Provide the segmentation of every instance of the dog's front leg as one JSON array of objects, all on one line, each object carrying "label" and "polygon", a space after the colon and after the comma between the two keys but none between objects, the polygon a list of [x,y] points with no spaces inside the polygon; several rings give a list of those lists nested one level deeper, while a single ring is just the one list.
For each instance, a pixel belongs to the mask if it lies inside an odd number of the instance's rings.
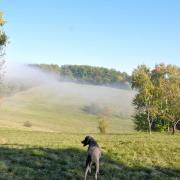
[{"label": "dog's front leg", "polygon": [[87,175],[89,170],[90,170],[91,158],[88,154],[88,156],[86,160],[86,167],[84,180],[86,180]]},{"label": "dog's front leg", "polygon": [[89,167],[89,173],[91,173],[91,170],[92,162],[90,162]]}]

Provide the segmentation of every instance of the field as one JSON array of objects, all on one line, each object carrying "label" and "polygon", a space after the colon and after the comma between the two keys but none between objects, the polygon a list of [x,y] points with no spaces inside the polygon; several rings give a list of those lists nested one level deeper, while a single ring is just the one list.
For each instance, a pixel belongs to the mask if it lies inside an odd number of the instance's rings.
[{"label": "field", "polygon": [[[133,131],[133,123],[131,119],[131,115],[133,114],[133,107],[131,103],[134,95],[134,91],[123,90],[104,87],[98,86],[87,85],[83,85],[72,83],[59,83],[55,82],[51,83],[48,82],[48,84],[44,84],[2,99],[0,99],[0,112],[1,116],[0,121],[0,127],[5,127],[19,129],[58,132],[66,133],[70,132],[77,133],[81,132],[82,133],[97,133],[98,131],[97,127],[98,127],[99,116],[91,113],[87,113],[84,109],[87,107],[95,106],[95,108],[100,107],[104,107],[109,108],[111,112],[109,118],[109,127],[108,132],[111,133],[129,132]],[[22,125],[27,121],[28,121],[32,124],[32,128],[27,128]]]},{"label": "field", "polygon": [[[79,180],[83,179],[84,173],[84,167],[86,156],[86,148],[82,147],[81,141],[87,134],[92,136],[97,140],[101,147],[103,152],[100,165],[100,172],[99,179],[104,180],[117,180],[122,179],[126,180],[153,179],[180,179],[180,135],[157,134],[155,133],[151,136],[145,133],[138,133],[134,131],[134,126],[132,120],[133,111],[132,102],[135,92],[131,91],[102,87],[69,83],[52,83],[47,85],[41,85],[5,98],[1,99],[0,110],[0,179],[15,180]],[[108,134],[104,135],[99,134],[98,126],[99,116],[98,114],[86,111],[90,107],[94,107],[98,109],[100,107],[110,111],[108,118],[109,123]],[[28,121],[31,125],[29,128],[23,124]],[[89,180],[93,180],[93,173],[87,177]]]},{"label": "field", "polygon": [[[64,134],[52,132],[44,132],[28,131],[4,129],[0,128],[0,135],[1,142],[0,149],[0,179],[16,180],[17,179],[36,179],[40,180],[59,179],[59,180],[68,179],[80,180],[83,179],[84,166],[86,155],[86,148],[82,147],[80,141],[84,138],[85,134]],[[102,149],[103,153],[100,165],[100,172],[99,179],[111,180],[126,179],[180,179],[180,135],[171,136],[173,135],[167,135],[155,134],[150,137],[146,134],[140,133],[131,134],[102,135],[96,134],[91,134],[96,138]],[[87,177],[90,177],[87,179],[93,179],[93,173]]]}]

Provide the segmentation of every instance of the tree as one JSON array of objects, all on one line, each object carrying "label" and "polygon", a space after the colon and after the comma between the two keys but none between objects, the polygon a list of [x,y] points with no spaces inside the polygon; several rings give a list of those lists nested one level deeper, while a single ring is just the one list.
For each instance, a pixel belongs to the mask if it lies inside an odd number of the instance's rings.
[{"label": "tree", "polygon": [[5,44],[6,46],[7,41],[7,37],[3,29],[3,27],[5,23],[5,21],[3,17],[3,13],[1,11],[0,13],[0,56],[2,57],[4,55],[3,51]]},{"label": "tree", "polygon": [[[5,21],[3,17],[3,13],[1,11],[0,13],[0,85],[2,85],[3,76],[4,74],[3,67],[5,63],[5,60],[3,58],[5,53],[4,52],[4,48],[6,45],[7,41],[7,37],[3,29],[3,27],[5,23]],[[0,91],[1,93],[1,89],[0,87]]]},{"label": "tree", "polygon": [[136,106],[137,112],[135,116],[135,122],[137,130],[144,130],[149,129],[149,133],[151,133],[152,126],[155,129],[160,128],[159,130],[163,131],[171,126],[174,134],[176,129],[177,124],[180,122],[180,68],[176,66],[160,64],[155,66],[155,67],[152,71],[144,65],[138,66],[138,68],[134,70],[132,77],[132,88],[136,88],[138,91],[133,101],[134,105]]},{"label": "tree", "polygon": [[135,116],[138,117],[142,117],[142,116],[146,117],[146,121],[147,119],[149,133],[151,134],[151,130],[152,124],[155,119],[157,111],[156,106],[156,100],[154,94],[154,90],[155,88],[151,80],[151,72],[149,68],[144,65],[140,65],[142,66],[138,66],[138,68],[134,70],[133,74],[132,75],[132,88],[136,88],[137,89],[139,93],[138,92],[135,98],[134,97],[133,103],[136,107],[139,116]]},{"label": "tree", "polygon": [[165,76],[161,83],[162,95],[163,102],[162,100],[163,107],[162,105],[163,108],[161,109],[163,113],[162,112],[162,117],[167,120],[171,124],[172,128],[172,133],[175,134],[177,124],[180,122],[180,82],[180,69],[176,66],[169,65],[166,67],[166,71]]}]

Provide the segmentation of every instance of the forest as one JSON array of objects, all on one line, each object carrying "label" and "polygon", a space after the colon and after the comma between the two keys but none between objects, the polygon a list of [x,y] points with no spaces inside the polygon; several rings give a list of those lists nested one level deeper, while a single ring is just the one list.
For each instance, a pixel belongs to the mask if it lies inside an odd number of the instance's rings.
[{"label": "forest", "polygon": [[129,89],[130,87],[131,76],[130,76],[125,72],[121,72],[114,69],[110,69],[102,67],[97,67],[86,65],[64,65],[60,66],[55,64],[49,64],[51,65],[45,64],[30,64],[29,66],[38,68],[46,72],[48,72],[53,73],[58,75],[60,80],[70,81],[73,82],[86,84],[101,85],[113,87],[118,88]]}]

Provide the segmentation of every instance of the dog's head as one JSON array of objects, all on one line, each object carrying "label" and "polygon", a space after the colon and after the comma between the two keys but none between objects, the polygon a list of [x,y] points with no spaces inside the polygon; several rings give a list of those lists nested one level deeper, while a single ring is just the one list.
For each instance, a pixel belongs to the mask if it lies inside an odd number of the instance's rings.
[{"label": "dog's head", "polygon": [[84,140],[80,142],[84,145],[83,146],[89,145],[93,140],[94,142],[94,139],[90,136],[86,136]]}]

